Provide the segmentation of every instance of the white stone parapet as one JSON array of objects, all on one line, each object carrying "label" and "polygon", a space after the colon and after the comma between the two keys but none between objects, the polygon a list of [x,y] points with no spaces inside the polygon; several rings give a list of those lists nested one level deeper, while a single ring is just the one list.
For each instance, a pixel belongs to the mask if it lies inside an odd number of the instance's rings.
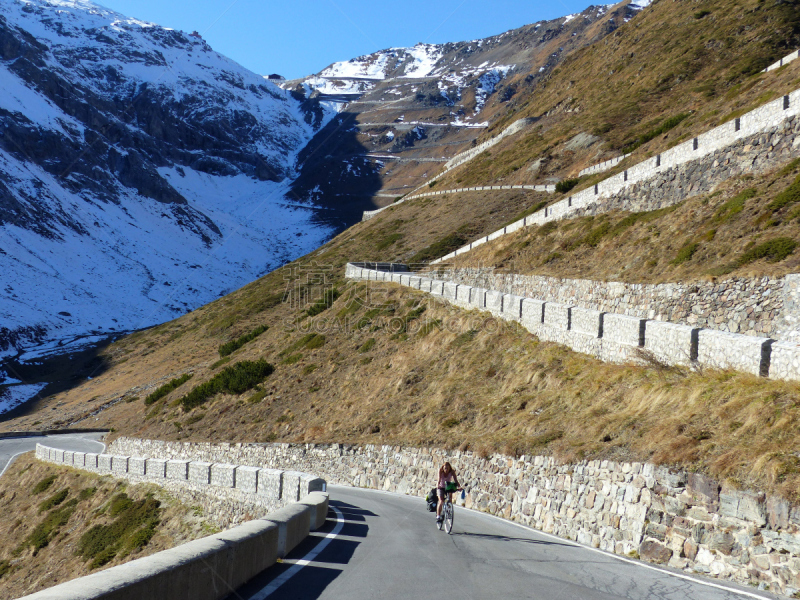
[{"label": "white stone parapet", "polygon": [[[107,453],[102,454],[82,453],[59,450],[37,443],[36,456],[39,460],[86,470],[127,480],[133,483],[148,482],[163,486],[171,492],[193,504],[198,501],[213,511],[215,517],[222,516],[221,524],[228,524],[256,511],[273,510],[290,502],[296,502],[311,493],[325,491],[327,486],[325,480],[310,474],[294,470],[290,471],[206,460],[192,460],[167,454],[157,457],[131,456]],[[153,441],[152,448],[155,452],[168,446]],[[85,464],[75,461],[76,455],[86,459]]]},{"label": "white stone parapet", "polygon": [[[786,121],[800,115],[800,90],[796,90],[778,99],[767,103],[745,114],[632,166],[623,172],[608,178],[588,188],[579,191],[517,222],[481,238],[495,238],[512,230],[517,230],[520,226],[541,225],[549,221],[569,218],[590,206],[649,180],[663,175],[673,169],[717,152],[748,138],[777,130]],[[445,256],[435,260],[430,264],[439,264],[473,248],[476,244],[472,242]],[[624,207],[634,212],[644,210],[636,207]]]},{"label": "white stone parapet", "polygon": [[746,336],[719,331],[703,329],[698,332],[698,362],[703,365],[721,369],[731,369],[757,375],[768,376],[770,361],[770,352],[774,339]]},{"label": "white stone parapet", "polygon": [[778,69],[786,64],[795,60],[800,57],[800,50],[797,50],[782,58],[765,69],[761,72],[767,72]]},{"label": "white stone parapet", "polygon": [[[434,280],[432,284],[433,294],[463,308],[485,310],[503,319],[517,321],[540,339],[556,342],[604,361],[620,363],[648,361],[648,352],[657,360],[669,365],[698,366],[736,370],[777,379],[800,380],[800,343],[788,342],[776,343],[773,339],[713,330],[560,303],[546,301],[448,281]],[[371,274],[360,271],[353,279],[372,281]],[[408,286],[414,278],[406,278]],[[358,273],[353,269],[345,272]]]},{"label": "white stone parapet", "polygon": [[689,365],[698,359],[698,337],[700,329],[686,325],[672,323],[660,321],[648,320],[645,326],[645,350],[651,352],[656,359],[672,365]]}]

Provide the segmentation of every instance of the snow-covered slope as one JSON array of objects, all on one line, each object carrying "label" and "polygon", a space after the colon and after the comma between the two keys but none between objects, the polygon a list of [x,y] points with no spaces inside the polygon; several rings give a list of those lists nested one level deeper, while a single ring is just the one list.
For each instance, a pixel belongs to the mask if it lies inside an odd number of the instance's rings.
[{"label": "snow-covered slope", "polygon": [[198,37],[127,18],[84,0],[3,0],[0,17],[0,356],[41,340],[82,333],[134,329],[167,320],[211,300],[318,246],[331,232],[316,223],[313,207],[292,205],[284,197],[293,178],[297,154],[332,116],[317,103],[286,91],[219,54]]}]

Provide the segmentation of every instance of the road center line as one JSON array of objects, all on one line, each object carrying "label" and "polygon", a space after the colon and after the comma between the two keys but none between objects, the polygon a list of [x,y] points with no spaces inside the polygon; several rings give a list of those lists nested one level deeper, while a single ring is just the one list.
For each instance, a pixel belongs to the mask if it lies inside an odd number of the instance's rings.
[{"label": "road center line", "polygon": [[339,533],[344,526],[345,522],[344,515],[335,507],[329,506],[337,515],[337,523],[333,530],[329,533],[310,551],[301,559],[293,561],[293,566],[279,576],[270,583],[255,594],[251,596],[249,600],[264,600],[285,583],[305,566],[309,565]]}]

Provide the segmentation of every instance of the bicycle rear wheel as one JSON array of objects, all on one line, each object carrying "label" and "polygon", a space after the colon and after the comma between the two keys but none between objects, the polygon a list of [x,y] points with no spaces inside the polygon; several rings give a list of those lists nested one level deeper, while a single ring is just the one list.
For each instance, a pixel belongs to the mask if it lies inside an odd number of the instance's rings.
[{"label": "bicycle rear wheel", "polygon": [[450,534],[452,530],[454,519],[454,509],[452,503],[448,502],[445,505],[444,525],[447,533]]}]

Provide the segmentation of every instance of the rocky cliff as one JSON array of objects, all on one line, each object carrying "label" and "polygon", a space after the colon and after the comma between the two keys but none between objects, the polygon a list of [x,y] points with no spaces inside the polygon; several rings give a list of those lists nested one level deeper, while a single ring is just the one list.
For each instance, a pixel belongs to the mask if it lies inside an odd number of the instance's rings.
[{"label": "rocky cliff", "polygon": [[317,222],[311,207],[294,205],[283,197],[295,175],[296,155],[333,114],[318,103],[284,90],[219,54],[198,36],[130,19],[84,0],[8,0],[0,11],[0,224],[0,268],[3,274],[0,296],[0,355],[43,339],[82,333],[134,329],[166,320],[209,301],[318,246],[330,234],[330,228]]}]

